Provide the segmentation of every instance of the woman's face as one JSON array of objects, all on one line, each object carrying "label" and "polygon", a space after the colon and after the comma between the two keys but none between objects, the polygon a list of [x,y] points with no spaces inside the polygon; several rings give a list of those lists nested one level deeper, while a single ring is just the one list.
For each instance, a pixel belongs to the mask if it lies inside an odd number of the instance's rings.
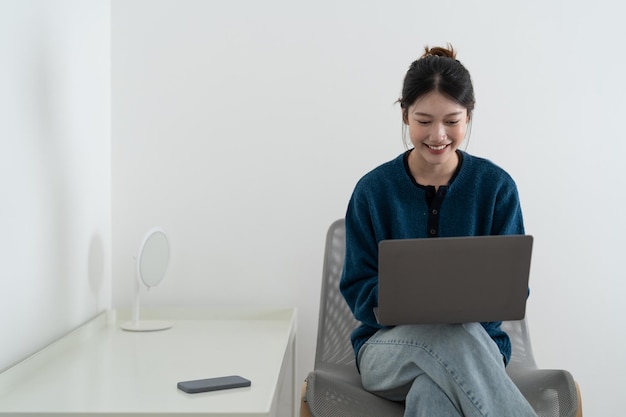
[{"label": "woman's face", "polygon": [[438,92],[434,91],[416,100],[407,110],[404,114],[404,123],[408,125],[408,129],[411,142],[415,148],[413,152],[417,152],[417,156],[421,163],[445,167],[449,164],[456,164],[455,152],[464,140],[469,121],[469,117],[467,109]]}]

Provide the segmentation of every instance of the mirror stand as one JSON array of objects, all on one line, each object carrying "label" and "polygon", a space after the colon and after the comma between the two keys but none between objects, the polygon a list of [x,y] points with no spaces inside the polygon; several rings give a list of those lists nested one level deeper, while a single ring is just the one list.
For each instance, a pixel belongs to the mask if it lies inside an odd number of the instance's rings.
[{"label": "mirror stand", "polygon": [[134,286],[134,296],[132,314],[132,320],[122,323],[120,327],[124,330],[138,332],[144,332],[166,330],[172,327],[172,323],[168,321],[146,320],[140,320],[140,288],[139,277],[136,278]]}]

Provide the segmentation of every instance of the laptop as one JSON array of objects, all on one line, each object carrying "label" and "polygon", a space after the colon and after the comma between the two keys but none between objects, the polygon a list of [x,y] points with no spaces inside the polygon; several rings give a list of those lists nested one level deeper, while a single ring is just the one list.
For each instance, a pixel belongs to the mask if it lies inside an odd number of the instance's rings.
[{"label": "laptop", "polygon": [[379,243],[379,275],[378,279],[379,305],[375,312],[379,324],[386,325],[440,323],[458,323],[517,320],[524,318],[526,306],[533,239],[531,235],[499,235],[444,238],[404,239],[384,240]]}]

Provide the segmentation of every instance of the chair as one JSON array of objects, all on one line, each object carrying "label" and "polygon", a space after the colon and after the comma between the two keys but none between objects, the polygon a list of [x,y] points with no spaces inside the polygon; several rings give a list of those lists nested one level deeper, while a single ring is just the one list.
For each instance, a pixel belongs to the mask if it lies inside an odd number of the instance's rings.
[{"label": "chair", "polygon": [[[300,417],[403,417],[403,404],[386,400],[365,391],[362,387],[356,367],[353,349],[349,338],[351,331],[358,325],[338,289],[345,252],[345,223],[342,218],[331,225],[326,238],[318,331],[314,370],[309,373],[304,387]],[[526,320],[503,322],[503,328],[511,338],[513,354],[506,371],[540,417],[582,417],[580,394],[571,374],[563,370],[545,370],[537,368],[531,348]]]}]

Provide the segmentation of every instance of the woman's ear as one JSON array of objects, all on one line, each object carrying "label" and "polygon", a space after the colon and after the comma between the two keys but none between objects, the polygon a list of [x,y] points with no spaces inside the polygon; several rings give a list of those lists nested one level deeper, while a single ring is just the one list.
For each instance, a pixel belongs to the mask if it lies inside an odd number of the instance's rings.
[{"label": "woman's ear", "polygon": [[402,111],[402,119],[404,124],[408,125],[408,110],[407,108],[403,108]]}]

